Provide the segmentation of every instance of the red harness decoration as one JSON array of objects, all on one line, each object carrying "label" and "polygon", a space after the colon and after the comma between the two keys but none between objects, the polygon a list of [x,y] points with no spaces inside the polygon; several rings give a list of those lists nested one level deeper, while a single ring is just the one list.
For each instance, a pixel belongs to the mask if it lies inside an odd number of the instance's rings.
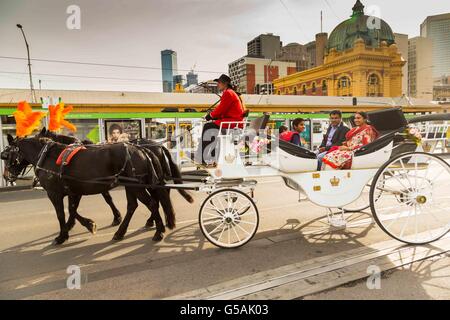
[{"label": "red harness decoration", "polygon": [[58,158],[56,162],[57,165],[69,165],[72,159],[76,154],[82,150],[86,150],[86,147],[82,146],[75,146],[77,147],[72,146],[68,146],[67,148],[62,151]]}]

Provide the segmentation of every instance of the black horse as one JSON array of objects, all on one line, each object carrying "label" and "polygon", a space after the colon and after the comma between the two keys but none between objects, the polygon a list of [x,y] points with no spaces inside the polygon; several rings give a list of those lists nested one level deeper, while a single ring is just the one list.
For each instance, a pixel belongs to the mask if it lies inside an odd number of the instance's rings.
[{"label": "black horse", "polygon": [[[139,139],[129,142],[142,147],[151,158],[155,166],[162,169],[163,175],[163,180],[172,180],[177,184],[182,184],[182,178],[180,170],[173,160],[169,150],[159,143],[155,141],[146,139]],[[76,137],[57,134],[44,128],[43,128],[39,134],[35,137],[48,138],[54,141],[68,145],[76,144],[93,145],[94,143],[89,140],[80,140]],[[120,213],[115,206],[109,193],[107,192],[102,194],[113,212],[115,222],[118,216],[121,219]],[[185,190],[177,190],[188,203],[193,203],[193,198]],[[154,226],[155,219],[152,215],[148,220],[145,226],[146,228],[150,228]],[[75,223],[75,219],[68,221],[69,231]],[[148,189],[149,191],[155,199],[160,198],[155,194],[155,190]],[[170,189],[165,189],[156,191],[160,192],[165,192],[169,193]],[[162,209],[174,211],[172,206],[168,207]],[[170,195],[163,194],[162,197],[166,198]]]},{"label": "black horse", "polygon": [[[91,140],[84,140],[82,141],[75,137],[68,136],[64,135],[60,135],[48,130],[44,127],[41,131],[36,137],[43,138],[48,138],[56,142],[68,145],[76,144],[91,145],[95,144]],[[121,213],[115,205],[112,198],[111,194],[107,191],[108,192],[101,193],[105,201],[110,207],[112,211],[113,215],[113,221],[111,225],[112,227],[120,225],[122,218]],[[78,218],[78,214],[77,216],[70,216],[67,223],[69,232],[75,225],[75,219]]]},{"label": "black horse", "polygon": [[[112,240],[121,240],[126,233],[128,226],[135,211],[138,206],[138,200],[144,204],[151,212],[156,222],[156,232],[152,240],[157,241],[162,240],[165,228],[158,210],[158,201],[161,201],[162,207],[171,207],[170,198],[164,196],[157,200],[152,197],[142,185],[158,186],[163,187],[163,181],[158,177],[163,176],[163,172],[156,173],[155,168],[151,159],[146,152],[139,147],[123,143],[95,146],[86,146],[86,150],[78,153],[69,166],[64,167],[64,173],[60,166],[56,164],[57,157],[66,149],[67,145],[55,142],[49,139],[36,137],[19,139],[8,135],[9,146],[2,152],[1,157],[6,163],[4,177],[9,181],[15,181],[20,173],[30,164],[35,167],[35,172],[42,186],[47,192],[48,196],[55,208],[60,227],[60,233],[55,240],[55,244],[62,244],[69,238],[68,227],[65,221],[63,197],[69,196],[69,216],[75,216],[87,229],[93,222],[80,216],[76,211],[82,196],[87,195],[102,194],[120,185],[125,185],[127,200],[127,214]],[[175,228],[175,216],[173,210],[167,210],[166,215],[167,227]],[[164,190],[158,188],[154,190]]]}]

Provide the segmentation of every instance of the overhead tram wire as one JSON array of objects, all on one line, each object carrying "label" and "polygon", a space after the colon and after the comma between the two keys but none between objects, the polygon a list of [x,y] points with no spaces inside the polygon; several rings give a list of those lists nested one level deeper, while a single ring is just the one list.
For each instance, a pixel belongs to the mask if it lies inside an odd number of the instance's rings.
[{"label": "overhead tram wire", "polygon": [[308,37],[305,33],[303,29],[300,25],[298,21],[294,15],[293,15],[291,11],[284,2],[283,0],[278,0],[285,9],[290,17],[294,22],[299,30],[305,38],[305,40],[309,38]]},{"label": "overhead tram wire", "polygon": [[[140,82],[138,81],[147,82],[156,82],[161,83],[164,81],[160,80],[141,79],[125,78],[110,77],[92,76],[75,75],[59,74],[53,74],[39,73],[35,73],[33,74],[43,76],[58,77],[79,78],[92,79],[113,80],[129,81],[133,81]],[[0,73],[5,74],[16,74],[21,75],[27,73],[22,72],[4,71],[0,71]]]},{"label": "overhead tram wire", "polygon": [[[40,62],[53,63],[70,64],[79,65],[94,66],[107,67],[124,68],[135,69],[154,70],[161,71],[165,69],[158,67],[143,66],[135,65],[108,64],[102,63],[87,62],[75,61],[62,60],[46,59],[31,59],[31,61]],[[9,56],[0,56],[0,59],[19,60],[27,60],[26,58]],[[222,71],[195,70],[199,73],[212,73],[216,74],[225,73]],[[178,71],[187,72],[193,71],[190,69],[178,69]]]},{"label": "overhead tram wire", "polygon": [[338,20],[340,21],[344,20],[340,17],[339,17],[333,8],[330,4],[328,0],[324,0],[324,1],[328,7],[329,7],[331,11]]}]

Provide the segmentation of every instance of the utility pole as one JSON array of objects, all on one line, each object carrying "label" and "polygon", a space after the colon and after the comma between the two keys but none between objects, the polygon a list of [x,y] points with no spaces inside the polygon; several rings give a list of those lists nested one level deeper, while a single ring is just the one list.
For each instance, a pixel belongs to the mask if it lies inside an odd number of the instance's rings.
[{"label": "utility pole", "polygon": [[17,24],[16,26],[20,29],[24,39],[26,45],[28,62],[29,75],[30,83],[31,98],[33,103],[36,103],[36,98],[33,84],[31,67],[31,63],[30,54],[29,45],[26,38],[23,28],[21,24]]}]

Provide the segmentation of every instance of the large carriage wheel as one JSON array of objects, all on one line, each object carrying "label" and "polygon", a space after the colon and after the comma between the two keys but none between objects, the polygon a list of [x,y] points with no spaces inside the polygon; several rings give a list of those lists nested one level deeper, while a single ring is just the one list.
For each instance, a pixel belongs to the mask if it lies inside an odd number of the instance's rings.
[{"label": "large carriage wheel", "polygon": [[200,228],[205,237],[213,244],[222,248],[237,248],[242,246],[249,242],[255,235],[259,224],[259,214],[256,206],[253,200],[247,195],[239,190],[229,189],[224,189],[211,194],[203,203],[200,209],[199,216],[199,220]]},{"label": "large carriage wheel", "polygon": [[370,204],[373,215],[378,225],[390,236],[402,242],[410,244],[427,244],[440,239],[450,231],[450,167],[443,159],[431,154],[415,152],[401,155],[391,160],[380,169],[373,180],[370,193]]}]

